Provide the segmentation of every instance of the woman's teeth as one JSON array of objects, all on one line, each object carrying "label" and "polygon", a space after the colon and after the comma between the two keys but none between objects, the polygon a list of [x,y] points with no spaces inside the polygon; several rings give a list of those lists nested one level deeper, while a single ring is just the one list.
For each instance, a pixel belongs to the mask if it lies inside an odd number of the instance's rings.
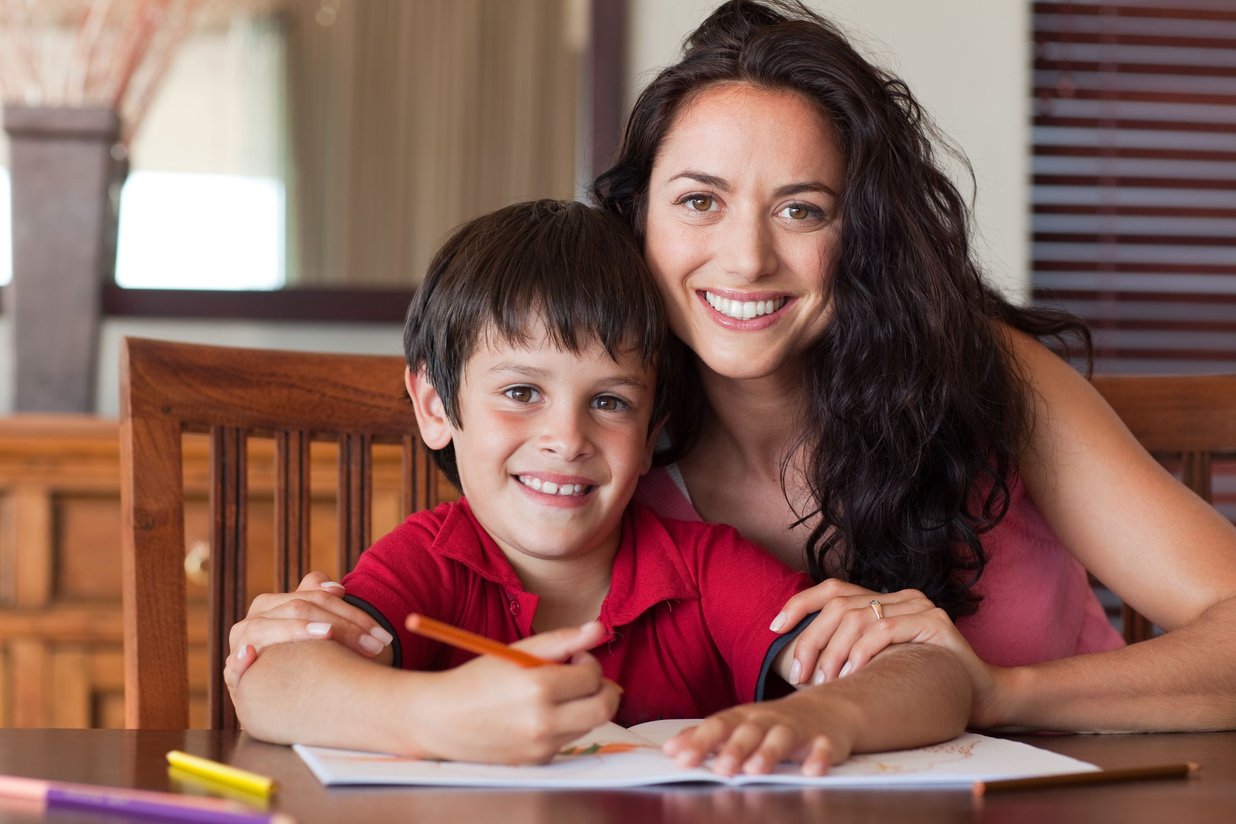
[{"label": "woman's teeth", "polygon": [[745,320],[769,314],[778,310],[787,302],[787,298],[780,298],[756,301],[740,301],[717,296],[710,292],[705,292],[705,298],[709,305],[717,311],[726,316],[734,319]]},{"label": "woman's teeth", "polygon": [[590,485],[580,484],[558,484],[533,477],[518,476],[519,482],[528,487],[546,494],[562,496],[574,496],[583,495],[590,489]]}]

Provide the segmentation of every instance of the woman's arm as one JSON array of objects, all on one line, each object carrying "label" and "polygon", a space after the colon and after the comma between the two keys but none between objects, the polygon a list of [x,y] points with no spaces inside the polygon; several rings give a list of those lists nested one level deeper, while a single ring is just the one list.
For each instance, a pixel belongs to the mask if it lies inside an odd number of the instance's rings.
[{"label": "woman's arm", "polygon": [[1092,386],[1072,368],[1028,336],[1012,334],[1013,351],[1033,391],[1035,425],[1018,464],[1025,487],[1056,534],[1085,567],[1134,608],[1168,631],[1164,636],[1123,649],[1032,666],[993,671],[991,690],[979,692],[975,721],[987,727],[1024,727],[1078,730],[1164,730],[1231,728],[1236,726],[1236,528],[1163,469],[1142,447]]},{"label": "woman's arm", "polygon": [[[1013,668],[992,667],[981,661],[944,614],[912,590],[880,595],[840,581],[827,581],[790,599],[780,629],[789,629],[813,610],[821,613],[794,643],[801,681],[837,678],[841,670],[856,671],[875,653],[893,644],[921,641],[950,649],[969,672],[975,695],[970,725],[981,728],[1089,731],[1236,729],[1236,528],[1165,471],[1140,445],[1093,387],[1070,367],[1030,337],[1011,332],[1012,346],[1034,395],[1035,429],[1018,463],[1024,485],[1054,531],[1079,561],[1126,601],[1169,632],[1163,636],[1122,649]],[[872,597],[885,602],[883,621],[865,606]]]},{"label": "woman's arm", "polygon": [[240,723],[252,736],[269,741],[377,750],[420,757],[511,763],[534,763],[548,760],[564,744],[610,719],[618,705],[618,690],[602,679],[599,664],[583,651],[597,643],[602,631],[596,624],[542,634],[519,642],[518,647],[548,660],[573,659],[571,664],[526,669],[485,655],[459,667],[441,672],[400,671],[360,657],[334,641],[295,641],[267,646],[232,692]]}]

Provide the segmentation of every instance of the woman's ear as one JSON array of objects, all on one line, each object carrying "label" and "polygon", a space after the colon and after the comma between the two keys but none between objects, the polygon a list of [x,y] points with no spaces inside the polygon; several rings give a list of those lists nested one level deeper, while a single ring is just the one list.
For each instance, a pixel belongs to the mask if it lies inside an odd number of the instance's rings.
[{"label": "woman's ear", "polygon": [[412,401],[422,441],[430,448],[437,450],[445,448],[452,440],[454,428],[446,414],[444,404],[437,391],[428,380],[424,369],[413,371],[411,367],[405,367],[405,386]]}]

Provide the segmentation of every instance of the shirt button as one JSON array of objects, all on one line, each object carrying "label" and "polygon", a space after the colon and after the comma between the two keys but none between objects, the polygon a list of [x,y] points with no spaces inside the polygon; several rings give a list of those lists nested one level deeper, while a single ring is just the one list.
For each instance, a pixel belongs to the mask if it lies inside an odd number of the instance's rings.
[{"label": "shirt button", "polygon": [[516,599],[512,598],[510,601],[510,610],[513,615],[518,615],[520,611],[520,607],[519,603]]}]

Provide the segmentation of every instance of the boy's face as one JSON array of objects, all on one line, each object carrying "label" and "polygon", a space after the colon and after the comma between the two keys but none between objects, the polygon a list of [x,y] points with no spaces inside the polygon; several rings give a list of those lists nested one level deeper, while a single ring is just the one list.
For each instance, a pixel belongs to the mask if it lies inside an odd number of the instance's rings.
[{"label": "boy's face", "polygon": [[648,431],[655,393],[654,371],[641,367],[636,357],[625,352],[615,362],[596,341],[577,355],[555,346],[539,323],[532,331],[527,348],[481,338],[466,365],[458,396],[461,427],[454,427],[442,412],[440,399],[421,376],[409,376],[423,437],[433,449],[453,441],[462,488],[475,515],[519,571],[532,571],[546,562],[588,558],[596,562],[613,555],[618,543],[621,517],[639,478],[650,467],[654,434]]}]

